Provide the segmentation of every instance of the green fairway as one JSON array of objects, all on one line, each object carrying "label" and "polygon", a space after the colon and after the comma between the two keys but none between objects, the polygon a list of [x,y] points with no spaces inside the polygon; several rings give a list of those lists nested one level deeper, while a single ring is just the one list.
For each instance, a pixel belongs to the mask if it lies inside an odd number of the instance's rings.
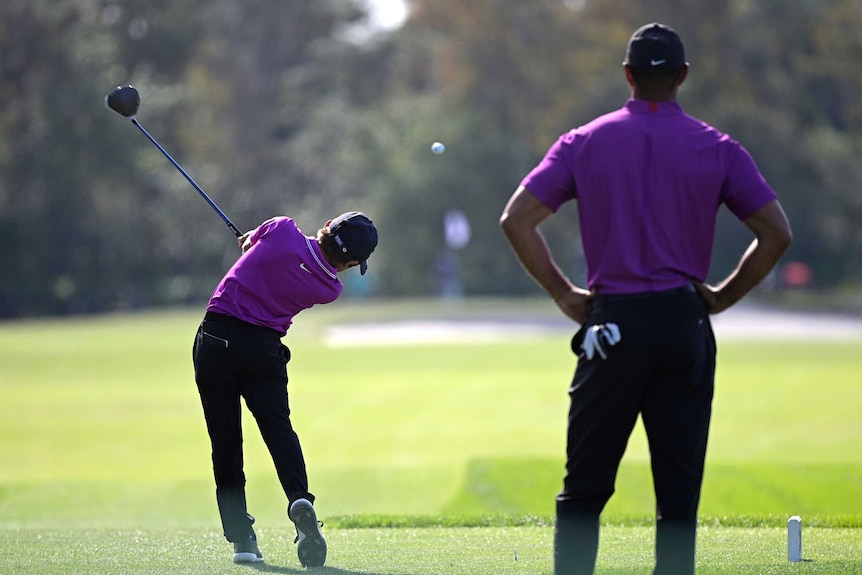
[{"label": "green fairway", "polygon": [[[567,387],[576,361],[569,351],[567,334],[525,335],[514,333],[503,342],[332,348],[324,344],[325,326],[351,320],[396,321],[405,317],[520,317],[549,314],[546,302],[474,302],[468,310],[421,304],[354,304],[306,312],[285,340],[294,354],[289,366],[291,409],[306,455],[319,515],[333,529],[333,538],[354,542],[377,526],[402,520],[407,526],[448,521],[452,527],[483,523],[476,518],[500,517],[486,537],[505,539],[507,529],[520,534],[536,528],[542,557],[533,568],[490,557],[487,573],[548,571],[554,495],[562,483]],[[0,324],[0,536],[6,549],[16,541],[27,548],[49,546],[51,555],[32,560],[85,567],[89,558],[62,554],[68,542],[100,530],[118,530],[119,543],[99,537],[98,545],[134,547],[137,529],[142,542],[158,539],[158,529],[188,534],[204,552],[227,553],[215,533],[219,530],[209,458],[209,447],[191,370],[191,345],[200,311],[154,313]],[[806,532],[824,534],[819,570],[849,549],[862,558],[862,341],[807,342],[719,341],[717,391],[701,510],[704,534],[720,543],[753,536],[775,539],[773,555],[782,553],[783,525],[791,514],[802,515]],[[603,518],[621,538],[648,538],[654,505],[645,438],[639,425],[622,464],[616,491]],[[262,531],[289,538],[284,516],[286,502],[252,418],[245,417],[249,507]],[[331,564],[349,572],[420,573],[460,571],[395,565],[375,571],[373,558],[362,567],[334,545]],[[648,541],[625,573],[647,573],[652,543]],[[440,531],[399,529],[392,536],[411,541]],[[96,572],[82,568],[40,570],[33,563],[21,572]],[[0,572],[9,572],[14,558],[0,555]],[[707,545],[699,552],[699,565],[711,566]],[[799,573],[814,572],[816,563],[797,565]],[[118,566],[108,571],[133,573],[147,570]],[[537,527],[522,526],[523,518],[537,517]],[[366,529],[346,529],[356,517]],[[720,573],[785,571],[702,571]]]},{"label": "green fairway", "polygon": [[[296,558],[292,533],[285,528],[259,528],[258,532],[266,563],[250,567],[230,564],[230,548],[214,530],[175,529],[145,530],[0,530],[0,570],[18,575],[90,575],[94,573],[202,575],[260,572],[306,574]],[[510,527],[476,528],[450,527],[385,529],[375,528],[326,530],[330,550],[326,567],[311,571],[320,575],[549,575],[552,571],[552,529],[548,527]],[[786,562],[785,533],[779,528],[707,528],[700,528],[697,567],[699,575],[778,575],[789,574],[845,575],[862,573],[862,529],[807,529],[804,536],[804,562],[793,564]],[[597,563],[596,575],[649,575],[651,571],[653,532],[647,527],[605,527]]]}]

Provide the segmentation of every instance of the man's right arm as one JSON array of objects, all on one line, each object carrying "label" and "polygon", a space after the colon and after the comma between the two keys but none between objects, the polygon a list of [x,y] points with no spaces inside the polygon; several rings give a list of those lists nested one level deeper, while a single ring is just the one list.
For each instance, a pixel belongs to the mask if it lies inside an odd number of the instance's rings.
[{"label": "man's right arm", "polygon": [[740,300],[766,277],[789,247],[792,240],[792,234],[789,222],[778,200],[773,200],[743,222],[756,237],[741,258],[735,270],[716,287],[696,283],[698,290],[708,305],[709,313],[716,314],[726,310]]},{"label": "man's right arm", "polygon": [[524,268],[549,294],[564,313],[578,323],[584,323],[586,308],[586,301],[590,295],[589,291],[578,288],[568,279],[555,262],[542,233],[538,228],[539,224],[552,214],[553,212],[524,187],[520,186],[509,200],[500,219],[500,225],[517,258]]}]

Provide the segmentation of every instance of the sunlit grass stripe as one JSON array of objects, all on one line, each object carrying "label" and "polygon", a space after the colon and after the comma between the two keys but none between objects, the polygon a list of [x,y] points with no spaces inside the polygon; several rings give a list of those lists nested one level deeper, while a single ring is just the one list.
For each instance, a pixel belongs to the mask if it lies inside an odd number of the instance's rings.
[{"label": "sunlit grass stripe", "polygon": [[[554,519],[550,516],[497,514],[491,515],[457,516],[451,515],[369,515],[345,515],[329,517],[325,521],[328,527],[344,529],[385,528],[431,528],[480,527],[552,527]],[[698,522],[700,526],[707,527],[763,528],[785,527],[788,518],[774,515],[736,515],[717,517],[700,517]],[[846,515],[803,519],[803,527],[808,528],[862,528],[862,515]],[[615,516],[601,520],[603,525],[621,527],[648,527],[654,525],[656,518],[647,516]]]}]

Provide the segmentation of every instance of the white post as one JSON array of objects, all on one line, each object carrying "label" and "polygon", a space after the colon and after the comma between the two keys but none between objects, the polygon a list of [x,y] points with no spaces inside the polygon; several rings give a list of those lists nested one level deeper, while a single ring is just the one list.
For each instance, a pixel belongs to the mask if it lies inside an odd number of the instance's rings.
[{"label": "white post", "polygon": [[802,559],[802,547],[801,518],[798,516],[791,516],[788,521],[788,560],[791,562],[800,562]]}]

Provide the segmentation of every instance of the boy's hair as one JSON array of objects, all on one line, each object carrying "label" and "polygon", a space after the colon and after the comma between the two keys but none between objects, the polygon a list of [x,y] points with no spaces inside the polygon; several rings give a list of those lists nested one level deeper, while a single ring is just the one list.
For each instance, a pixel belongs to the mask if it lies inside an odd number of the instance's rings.
[{"label": "boy's hair", "polygon": [[325,257],[331,262],[337,262],[346,263],[350,261],[349,257],[340,249],[336,242],[333,234],[330,230],[328,226],[319,229],[317,235],[319,245],[320,245]]}]

